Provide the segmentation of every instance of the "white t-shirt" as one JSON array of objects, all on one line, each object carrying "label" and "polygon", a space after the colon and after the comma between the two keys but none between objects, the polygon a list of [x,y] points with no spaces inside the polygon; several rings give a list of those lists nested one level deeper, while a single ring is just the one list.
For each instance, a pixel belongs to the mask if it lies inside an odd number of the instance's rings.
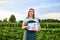
[{"label": "white t-shirt", "polygon": [[[38,23],[39,22],[38,18],[32,19],[26,18],[22,21],[27,23],[25,25],[27,26],[31,26],[35,23]],[[34,30],[32,29],[30,29],[32,28],[30,27],[29,31],[30,30]],[[36,26],[36,31],[38,29]]]},{"label": "white t-shirt", "polygon": [[25,22],[32,20],[36,22],[37,24],[39,22],[38,18],[32,19],[26,18],[22,21]]}]

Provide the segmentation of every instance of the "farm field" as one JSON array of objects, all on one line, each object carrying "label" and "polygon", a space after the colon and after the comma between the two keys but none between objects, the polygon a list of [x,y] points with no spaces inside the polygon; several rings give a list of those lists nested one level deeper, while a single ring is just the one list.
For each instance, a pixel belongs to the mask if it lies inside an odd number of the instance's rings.
[{"label": "farm field", "polygon": [[[9,25],[7,23],[4,23],[2,24],[0,23],[0,40],[22,40],[23,39],[23,33],[24,33],[24,30],[21,28],[21,24],[20,25],[18,25],[14,23],[13,24],[10,24]],[[56,23],[53,23],[53,24],[50,23],[50,24],[47,25],[47,24],[44,24],[45,23],[41,24],[41,30],[39,32],[37,32],[37,40],[60,40],[60,23],[58,23],[56,24]],[[14,25],[13,24],[14,24]],[[55,25],[54,25],[55,24]],[[59,24],[59,25],[58,24]],[[54,27],[55,26],[55,27]]]}]

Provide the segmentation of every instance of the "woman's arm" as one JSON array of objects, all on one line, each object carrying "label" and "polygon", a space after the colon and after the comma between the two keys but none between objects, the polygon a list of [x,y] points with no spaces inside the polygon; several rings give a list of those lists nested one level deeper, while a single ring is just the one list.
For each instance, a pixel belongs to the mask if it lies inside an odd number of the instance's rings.
[{"label": "woman's arm", "polygon": [[23,22],[22,25],[22,29],[29,29],[29,27],[24,25],[27,23],[25,22]]},{"label": "woman's arm", "polygon": [[25,29],[24,23],[25,24],[23,21],[22,25],[22,29]]},{"label": "woman's arm", "polygon": [[39,29],[37,30],[41,30],[41,26],[39,22],[38,23],[39,26],[38,27]]}]

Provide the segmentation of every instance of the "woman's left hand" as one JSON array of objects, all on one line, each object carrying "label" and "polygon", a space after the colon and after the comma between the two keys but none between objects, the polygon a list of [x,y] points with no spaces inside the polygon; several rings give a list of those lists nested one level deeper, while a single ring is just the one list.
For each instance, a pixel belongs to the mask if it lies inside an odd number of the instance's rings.
[{"label": "woman's left hand", "polygon": [[38,30],[34,30],[32,31],[38,32]]}]

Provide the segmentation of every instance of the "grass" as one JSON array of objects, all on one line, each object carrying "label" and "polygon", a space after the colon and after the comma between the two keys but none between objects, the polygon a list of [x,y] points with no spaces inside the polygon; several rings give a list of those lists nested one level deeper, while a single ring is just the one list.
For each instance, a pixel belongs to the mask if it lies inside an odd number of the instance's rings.
[{"label": "grass", "polygon": [[40,29],[43,30],[60,30],[60,28],[53,28],[55,29],[51,28],[49,29],[43,28]]},{"label": "grass", "polygon": [[[0,30],[0,40],[22,40],[23,39],[23,35],[24,31],[21,27],[16,27],[18,28],[13,27],[9,28],[11,27],[1,27]],[[40,28],[42,29],[38,32],[37,33],[37,40],[60,40],[60,28],[53,28],[55,29],[52,28],[48,29],[44,28]]]}]

